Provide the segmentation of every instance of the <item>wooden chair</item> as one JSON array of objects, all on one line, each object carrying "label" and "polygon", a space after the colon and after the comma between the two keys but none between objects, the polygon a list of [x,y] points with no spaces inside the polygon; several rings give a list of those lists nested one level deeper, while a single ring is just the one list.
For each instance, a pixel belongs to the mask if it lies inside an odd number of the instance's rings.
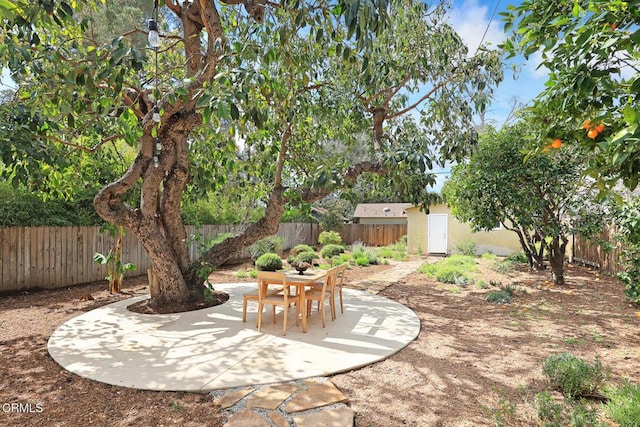
[{"label": "wooden chair", "polygon": [[[336,293],[338,293],[340,299],[341,313],[344,313],[343,300],[343,295],[342,291],[344,283],[344,275],[349,263],[344,263],[334,268],[337,270],[337,274],[335,286],[331,289],[331,297],[334,303],[331,305],[332,311],[332,320],[335,320],[336,316],[335,301]],[[313,284],[313,288],[320,290],[322,287],[322,282],[317,282]],[[318,310],[320,310],[320,302],[318,302]]]},{"label": "wooden chair", "polygon": [[322,323],[324,329],[326,326],[326,307],[325,302],[328,298],[330,304],[332,316],[332,320],[336,320],[334,315],[335,311],[334,300],[332,296],[333,289],[335,285],[337,276],[337,266],[328,271],[321,288],[313,286],[305,295],[305,305],[307,317],[310,315],[313,301],[318,301],[318,309],[321,311]]},{"label": "wooden chair", "polygon": [[[272,305],[272,309],[273,323],[276,324],[276,306],[279,305],[283,307],[283,335],[286,335],[286,331],[288,310],[291,303],[295,303],[296,307],[296,326],[298,323],[301,303],[300,294],[294,295],[290,295],[290,286],[287,285],[285,273],[260,271],[258,274],[258,322],[257,326],[259,331],[261,330],[263,310],[265,305]],[[282,293],[269,294],[268,287],[271,284],[282,284]]]},{"label": "wooden chair", "polygon": [[[334,311],[335,309],[335,295],[337,291],[339,294],[341,310],[341,313],[344,313],[343,302],[343,293],[342,293],[344,282],[344,278],[346,270],[349,265],[348,263],[343,263],[337,267],[337,273],[338,275],[334,289],[334,291],[332,294],[332,299],[334,299]],[[333,314],[335,318],[335,311]]]},{"label": "wooden chair", "polygon": [[[246,317],[247,311],[248,301],[254,301],[259,302],[259,283],[255,290],[248,292],[243,294],[243,323],[246,323]],[[283,291],[280,289],[268,289],[267,294],[271,296],[275,295]],[[257,324],[257,317],[256,319],[256,326]]]}]

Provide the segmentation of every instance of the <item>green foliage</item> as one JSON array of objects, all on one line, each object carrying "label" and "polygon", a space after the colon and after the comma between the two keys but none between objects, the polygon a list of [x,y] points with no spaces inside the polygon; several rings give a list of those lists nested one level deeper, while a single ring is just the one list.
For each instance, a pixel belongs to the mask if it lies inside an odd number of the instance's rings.
[{"label": "green foliage", "polygon": [[320,253],[322,257],[326,259],[331,258],[340,254],[344,252],[345,251],[345,247],[341,245],[333,244],[328,244],[324,246],[323,247]]},{"label": "green foliage", "polygon": [[[511,56],[523,54],[527,57],[540,54],[541,65],[550,71],[544,92],[540,94],[531,108],[544,126],[531,131],[532,137],[541,140],[559,137],[580,145],[593,153],[589,162],[589,175],[598,179],[598,187],[604,189],[606,185],[613,186],[621,179],[628,188],[634,189],[638,183],[640,166],[640,147],[637,143],[640,137],[640,75],[636,66],[640,58],[640,33],[638,29],[639,20],[637,3],[617,0],[564,1],[548,0],[526,0],[503,14],[506,29],[514,29],[512,37],[505,42],[504,48]],[[604,131],[590,138],[582,125],[585,120],[606,124]]]},{"label": "green foliage", "polygon": [[320,233],[318,239],[318,243],[322,246],[331,244],[340,245],[342,244],[342,239],[339,233],[335,231],[324,231]]},{"label": "green foliage", "polygon": [[107,265],[107,279],[109,283],[109,289],[110,293],[117,293],[121,292],[122,282],[126,271],[136,270],[137,266],[131,263],[126,263],[122,261],[122,238],[125,234],[124,227],[108,224],[100,228],[101,234],[108,233],[111,237],[115,239],[115,243],[114,247],[110,249],[107,255],[97,252],[94,255],[94,261],[102,265]]},{"label": "green foliage", "polygon": [[300,253],[305,252],[314,252],[314,250],[311,246],[304,244],[300,244],[295,246],[290,250],[290,255],[295,257],[296,256]]},{"label": "green foliage", "polygon": [[247,187],[242,188],[233,183],[215,191],[209,192],[203,195],[199,195],[193,190],[187,193],[181,205],[181,215],[185,224],[245,224],[257,221],[264,214],[264,207],[260,205],[261,186]]},{"label": "green foliage", "polygon": [[273,235],[274,236],[269,236],[258,241],[249,247],[248,250],[252,260],[256,260],[264,254],[269,253],[281,253],[284,247],[285,238],[281,236]]},{"label": "green foliage", "polygon": [[252,269],[248,271],[245,270],[241,271],[237,271],[234,275],[235,277],[240,278],[245,278],[249,277],[253,278],[257,278],[257,271],[256,269]]},{"label": "green foliage", "polygon": [[20,185],[14,187],[5,182],[0,182],[0,226],[7,227],[30,226],[83,226],[104,224],[102,220],[98,217],[92,205],[92,197],[86,200],[72,202],[49,197],[46,201],[39,197],[39,193],[31,191]]},{"label": "green foliage", "polygon": [[577,401],[570,399],[565,399],[561,402],[555,401],[549,391],[545,391],[535,395],[535,401],[537,408],[537,415],[539,419],[544,427],[563,427],[567,426],[576,427],[598,427],[604,425],[599,422],[598,417],[597,409],[583,401]]},{"label": "green foliage", "polygon": [[509,255],[506,259],[516,264],[527,264],[528,260],[526,256],[523,252],[520,252]]},{"label": "green foliage", "polygon": [[492,303],[499,304],[506,304],[510,303],[512,298],[512,294],[504,290],[498,291],[493,291],[488,294],[486,298],[487,301]]},{"label": "green foliage", "polygon": [[623,267],[623,271],[619,272],[617,276],[620,281],[625,285],[625,295],[633,304],[640,305],[640,198],[634,197],[620,208],[616,218],[617,232],[617,238],[622,242],[621,261]]},{"label": "green foliage", "polygon": [[328,197],[319,204],[325,210],[319,219],[319,223],[322,230],[341,232],[344,226],[345,220],[349,218],[355,206],[350,202],[344,199],[332,197]]},{"label": "green foliage", "polygon": [[627,380],[622,386],[616,387],[608,387],[604,389],[604,394],[608,399],[605,408],[606,412],[610,418],[622,427],[638,427],[640,424],[640,384],[634,384]]},{"label": "green foliage", "polygon": [[456,165],[441,191],[458,220],[471,223],[474,230],[490,231],[499,223],[507,224],[518,236],[524,252],[531,257],[532,267],[542,268],[548,258],[558,282],[562,281],[564,255],[570,236],[576,232],[588,238],[594,236],[603,227],[608,208],[605,203],[595,203],[595,197],[584,174],[585,156],[580,150],[563,149],[554,155],[534,152],[527,155],[524,151],[540,143],[528,140],[532,127],[541,126],[525,116],[521,122],[497,131],[489,129],[483,134],[478,148],[472,155],[469,162]]},{"label": "green foliage", "polygon": [[350,263],[350,262],[352,258],[350,254],[343,253],[338,256],[333,258],[332,261],[332,266],[337,266],[346,263]]},{"label": "green foliage", "polygon": [[426,274],[432,277],[439,282],[465,285],[473,279],[468,274],[477,271],[475,257],[456,254],[442,260],[436,263],[424,264],[420,267],[418,271]]},{"label": "green foliage", "polygon": [[407,253],[406,236],[402,236],[404,237],[400,239],[395,243],[391,245],[378,248],[377,256],[384,259],[391,259],[399,261],[404,260],[406,257]]},{"label": "green foliage", "polygon": [[488,260],[496,260],[498,259],[497,255],[494,254],[490,252],[486,252],[481,255],[482,260],[483,259]]},{"label": "green foliage", "polygon": [[282,269],[283,265],[282,260],[278,254],[274,253],[265,253],[255,260],[255,264],[258,270],[267,271],[276,271]]},{"label": "green foliage", "polygon": [[310,252],[302,252],[295,256],[294,259],[294,263],[305,262],[312,264],[314,259],[318,259],[319,257],[318,253],[317,253],[313,251],[308,251]]},{"label": "green foliage", "polygon": [[490,292],[485,299],[489,302],[497,304],[506,304],[510,303],[516,291],[515,287],[511,285],[504,285],[492,281],[490,286],[495,286],[499,287],[499,290]]},{"label": "green foliage", "polygon": [[561,353],[550,356],[543,362],[543,374],[546,376],[552,387],[556,388],[568,397],[577,397],[590,395],[597,391],[605,378],[601,363],[596,355],[595,363],[591,365],[583,360],[569,353]]},{"label": "green foliage", "polygon": [[507,397],[503,391],[500,391],[498,397],[497,407],[495,408],[484,407],[485,411],[489,413],[494,423],[493,426],[498,427],[509,426],[514,425],[516,418],[516,413],[517,403]]},{"label": "green foliage", "polygon": [[457,243],[455,247],[456,251],[460,254],[468,256],[476,256],[477,246],[476,242],[471,239],[467,240],[464,240]]},{"label": "green foliage", "polygon": [[377,264],[378,260],[374,249],[365,247],[366,246],[358,245],[352,248],[351,256],[354,263],[358,266],[365,266]]},{"label": "green foliage", "polygon": [[490,268],[498,272],[503,274],[507,274],[512,273],[514,269],[512,261],[508,259],[504,259],[502,260],[498,260],[494,261],[490,267]]}]

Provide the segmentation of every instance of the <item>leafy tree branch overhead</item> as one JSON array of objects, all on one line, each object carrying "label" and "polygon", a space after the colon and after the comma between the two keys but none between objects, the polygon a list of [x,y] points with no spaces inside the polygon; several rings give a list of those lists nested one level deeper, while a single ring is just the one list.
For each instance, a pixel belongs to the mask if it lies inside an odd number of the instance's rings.
[{"label": "leafy tree branch overhead", "polygon": [[[545,90],[530,109],[537,114],[539,121],[547,124],[542,137],[563,138],[558,134],[570,124],[565,139],[575,141],[591,152],[588,173],[598,180],[601,189],[609,188],[621,180],[629,189],[637,187],[640,177],[640,1],[604,0],[525,0],[517,6],[512,6],[503,15],[506,30],[515,29],[513,37],[507,40],[504,47],[511,55],[522,54],[528,57],[540,52],[542,66],[549,70],[549,78]],[[590,132],[589,122],[594,127],[602,125],[602,132]]]},{"label": "leafy tree branch overhead", "polygon": [[[134,233],[145,247],[161,285],[161,294],[150,302],[156,306],[178,306],[202,297],[202,272],[215,265],[221,265],[241,249],[276,231],[286,203],[316,200],[342,187],[353,185],[368,174],[375,174],[416,203],[426,202],[432,164],[463,156],[476,141],[470,115],[481,110],[501,76],[497,52],[483,51],[471,57],[453,29],[441,23],[445,7],[407,0],[333,1],[191,1],[135,2],[146,7],[136,21],[105,38],[106,27],[93,18],[106,7],[106,2],[56,0],[24,1],[0,2],[4,18],[0,58],[20,86],[14,102],[30,109],[32,136],[59,150],[101,148],[116,140],[129,144],[138,154],[123,174],[103,187],[94,200],[99,216]],[[189,259],[179,204],[188,188],[203,194],[231,180],[263,188],[264,215],[242,232],[213,247],[193,264]],[[147,20],[156,17],[160,44],[156,49],[146,44]],[[139,192],[136,204],[130,201],[133,192]],[[419,110],[420,120],[406,113]]]}]

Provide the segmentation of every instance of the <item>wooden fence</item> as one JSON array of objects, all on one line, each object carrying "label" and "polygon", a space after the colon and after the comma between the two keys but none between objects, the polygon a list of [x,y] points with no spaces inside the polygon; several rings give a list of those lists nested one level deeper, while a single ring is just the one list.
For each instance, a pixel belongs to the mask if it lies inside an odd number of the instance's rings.
[{"label": "wooden fence", "polygon": [[588,240],[578,235],[574,236],[573,247],[573,260],[578,262],[597,267],[602,271],[614,275],[621,271],[619,259],[621,250],[619,245],[611,251],[605,251],[598,242],[603,241],[614,245],[615,239],[615,226],[610,226],[596,239]]},{"label": "wooden fence", "polygon": [[407,234],[407,224],[386,224],[382,225],[370,224],[346,224],[342,230],[341,235],[345,244],[351,244],[355,242],[361,242],[368,246],[384,246],[392,244],[396,242],[403,236]]},{"label": "wooden fence", "polygon": [[[107,254],[114,244],[114,239],[107,235],[100,234],[99,227],[14,227],[0,229],[0,292],[14,291],[35,288],[51,289],[100,280],[106,276],[106,267],[95,262],[93,257],[96,252]],[[407,233],[407,225],[390,225],[346,224],[341,234],[345,244],[360,242],[368,246],[385,246],[395,242]],[[279,226],[278,235],[285,238],[284,248],[288,249],[299,243],[316,244],[320,230],[317,224],[284,223]],[[196,259],[200,253],[201,245],[192,236],[213,237],[222,233],[236,234],[242,231],[245,226],[235,225],[206,225],[201,227],[187,226],[187,235],[191,237],[188,245],[191,259]],[[145,251],[133,234],[127,233],[123,238],[123,261],[135,264],[137,269],[127,275],[143,274],[151,265]],[[249,257],[246,249],[239,258]]]},{"label": "wooden fence", "polygon": [[[0,229],[0,292],[37,288],[57,288],[104,279],[107,268],[94,262],[93,257],[95,252],[107,253],[114,244],[114,238],[99,233],[99,227],[14,227]],[[318,226],[313,224],[282,223],[277,234],[285,238],[285,248],[289,248],[299,243],[316,244],[319,232]],[[129,233],[123,237],[123,261],[137,265],[137,270],[128,274],[143,274],[150,266],[150,262],[144,250],[134,235]],[[188,236],[199,235],[205,237],[213,237],[218,234],[228,232],[234,234],[241,231],[243,226],[209,225],[197,228],[192,226],[187,227]],[[198,256],[200,245],[192,240],[189,244],[190,255],[193,260]],[[246,251],[241,256],[249,256]]]}]

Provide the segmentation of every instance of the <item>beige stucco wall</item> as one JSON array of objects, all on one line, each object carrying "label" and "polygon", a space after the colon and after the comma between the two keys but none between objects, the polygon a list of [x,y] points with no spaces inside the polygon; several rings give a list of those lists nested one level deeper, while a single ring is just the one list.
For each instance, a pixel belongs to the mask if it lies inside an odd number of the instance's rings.
[{"label": "beige stucco wall", "polygon": [[[469,225],[456,220],[450,212],[449,208],[444,204],[439,204],[430,207],[430,214],[447,214],[447,254],[456,253],[456,245],[460,242],[472,240],[476,243],[478,254],[490,252],[500,256],[508,255],[521,251],[521,247],[516,234],[505,229],[474,233]],[[428,246],[428,222],[427,215],[416,207],[406,209],[408,222],[407,227],[407,237],[408,253],[413,254],[427,254]]]}]

